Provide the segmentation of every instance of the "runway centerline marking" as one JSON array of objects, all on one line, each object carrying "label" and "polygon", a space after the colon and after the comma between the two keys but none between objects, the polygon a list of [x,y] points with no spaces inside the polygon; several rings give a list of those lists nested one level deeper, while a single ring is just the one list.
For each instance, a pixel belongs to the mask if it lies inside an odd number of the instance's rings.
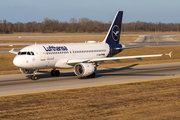
[{"label": "runway centerline marking", "polygon": [[173,77],[171,78],[166,78],[154,79],[148,80],[136,81],[130,82],[118,83],[112,84],[98,85],[92,86],[80,87],[74,88],[60,89],[55,90],[41,91],[36,92],[22,93],[17,94],[5,95],[0,96],[1,97],[5,97],[18,95],[22,95],[33,94],[47,92],[53,92],[66,90],[79,89],[88,88],[95,87],[99,87],[113,85],[127,84],[132,83],[146,82],[155,81],[163,80],[172,79],[180,78],[180,77]]},{"label": "runway centerline marking", "polygon": [[158,43],[155,37],[153,36],[154,39],[157,44],[158,44]]}]

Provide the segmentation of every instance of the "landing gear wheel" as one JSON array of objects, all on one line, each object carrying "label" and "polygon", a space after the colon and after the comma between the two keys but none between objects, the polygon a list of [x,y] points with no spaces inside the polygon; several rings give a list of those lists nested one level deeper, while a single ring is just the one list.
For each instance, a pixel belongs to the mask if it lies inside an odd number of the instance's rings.
[{"label": "landing gear wheel", "polygon": [[56,70],[55,72],[55,76],[59,76],[60,74],[59,70]]},{"label": "landing gear wheel", "polygon": [[90,78],[95,78],[96,74],[94,71],[91,75],[85,77]]},{"label": "landing gear wheel", "polygon": [[37,76],[32,76],[31,79],[33,80],[37,80],[38,79]]},{"label": "landing gear wheel", "polygon": [[95,78],[96,74],[95,71],[92,75],[91,73],[91,78]]},{"label": "landing gear wheel", "polygon": [[60,74],[59,70],[52,70],[51,72],[51,76],[59,76]]},{"label": "landing gear wheel", "polygon": [[51,76],[54,76],[54,71],[56,70],[52,70],[51,72]]}]

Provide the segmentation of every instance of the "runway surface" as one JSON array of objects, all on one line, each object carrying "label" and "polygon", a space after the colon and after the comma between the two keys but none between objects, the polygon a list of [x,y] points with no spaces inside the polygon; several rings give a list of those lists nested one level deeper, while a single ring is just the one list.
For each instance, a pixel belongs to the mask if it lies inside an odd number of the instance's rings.
[{"label": "runway surface", "polygon": [[131,41],[131,45],[147,46],[167,46],[180,45],[180,40],[176,37],[174,36],[176,35],[140,35],[136,41],[132,42]]},{"label": "runway surface", "polygon": [[[66,43],[67,43],[71,42],[70,43],[74,42],[75,43],[79,41],[76,41],[77,39],[88,40],[104,39],[106,35],[50,35],[48,36],[0,36],[0,43],[3,43],[1,44],[0,45],[0,46],[4,46],[6,44],[10,45],[9,44],[13,43],[13,45],[21,45],[21,42],[23,42],[23,44],[27,45],[35,43],[35,42],[40,43],[48,43],[57,42],[55,43],[61,42],[62,44],[62,41],[59,40],[63,40],[63,42],[64,44],[64,39]],[[69,39],[71,40],[66,40]]]},{"label": "runway surface", "polygon": [[0,96],[5,95],[17,94],[24,93],[35,92],[52,90],[63,89],[82,87],[93,86],[109,84],[121,83],[139,81],[157,79],[165,78],[180,77],[180,62],[178,63],[157,64],[149,65],[138,65],[136,64],[128,66],[116,68],[100,69],[97,70],[97,77],[92,79],[84,78],[79,79],[73,72],[73,71],[62,72],[60,77],[51,77],[49,73],[50,72],[40,73],[37,75],[39,79],[33,82],[30,78],[31,75],[20,74],[12,75],[6,75],[0,76]]},{"label": "runway surface", "polygon": [[[8,52],[13,48],[10,49],[6,48],[8,49],[0,49],[0,53],[4,52]],[[14,51],[20,51],[22,49],[16,48],[15,47]]]}]

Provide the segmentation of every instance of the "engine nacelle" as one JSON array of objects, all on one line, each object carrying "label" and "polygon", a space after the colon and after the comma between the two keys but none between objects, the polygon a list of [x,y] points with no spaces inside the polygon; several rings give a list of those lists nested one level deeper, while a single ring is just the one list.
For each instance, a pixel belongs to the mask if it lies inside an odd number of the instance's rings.
[{"label": "engine nacelle", "polygon": [[31,74],[36,70],[30,69],[28,69],[20,68],[20,71],[25,74]]},{"label": "engine nacelle", "polygon": [[91,63],[79,63],[75,65],[74,68],[74,72],[77,76],[84,77],[85,77],[92,74],[95,70],[95,68],[93,64]]}]

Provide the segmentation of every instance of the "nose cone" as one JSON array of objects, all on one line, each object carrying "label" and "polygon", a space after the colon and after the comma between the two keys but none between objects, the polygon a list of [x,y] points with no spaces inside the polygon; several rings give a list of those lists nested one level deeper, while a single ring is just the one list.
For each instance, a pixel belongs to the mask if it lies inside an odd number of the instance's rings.
[{"label": "nose cone", "polygon": [[19,57],[15,57],[13,61],[13,64],[17,67],[21,67],[22,66],[21,62],[22,62],[20,58]]}]

